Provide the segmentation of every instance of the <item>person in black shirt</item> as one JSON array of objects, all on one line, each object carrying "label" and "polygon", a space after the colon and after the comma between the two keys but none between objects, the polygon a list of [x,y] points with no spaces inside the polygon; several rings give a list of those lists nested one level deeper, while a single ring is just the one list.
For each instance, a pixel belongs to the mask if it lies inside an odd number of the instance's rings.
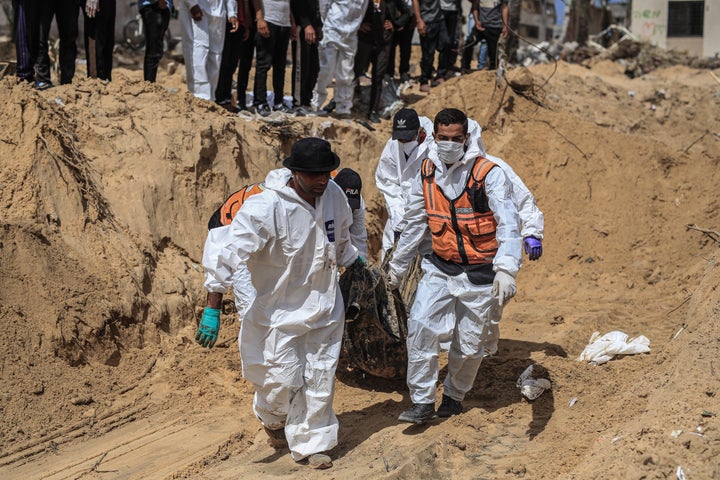
[{"label": "person in black shirt", "polygon": [[293,63],[292,74],[292,93],[294,106],[305,107],[310,112],[313,90],[318,78],[319,68],[319,56],[318,45],[322,37],[322,29],[323,23],[321,18],[318,0],[291,0],[290,5],[298,30],[298,39],[292,39],[292,57]]},{"label": "person in black shirt", "polygon": [[406,27],[412,16],[404,0],[373,0],[369,4],[358,34],[359,43],[354,66],[356,79],[366,71],[370,63],[372,63],[372,78],[370,99],[368,107],[368,119],[375,124],[380,122],[379,110],[382,91],[382,80],[388,69],[390,51],[392,47],[393,31],[397,28]]}]

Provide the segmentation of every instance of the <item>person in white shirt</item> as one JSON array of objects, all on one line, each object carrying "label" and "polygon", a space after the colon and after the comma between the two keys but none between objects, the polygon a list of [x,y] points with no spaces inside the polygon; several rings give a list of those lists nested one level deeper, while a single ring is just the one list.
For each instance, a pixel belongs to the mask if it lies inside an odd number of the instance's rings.
[{"label": "person in white shirt", "polygon": [[[253,105],[257,113],[263,116],[269,115],[273,110],[287,112],[291,108],[283,103],[287,51],[290,39],[296,37],[296,30],[291,19],[290,0],[254,0],[255,16],[257,28],[256,43],[256,66],[253,95]],[[267,96],[267,74],[272,67],[273,105],[271,110]]]}]

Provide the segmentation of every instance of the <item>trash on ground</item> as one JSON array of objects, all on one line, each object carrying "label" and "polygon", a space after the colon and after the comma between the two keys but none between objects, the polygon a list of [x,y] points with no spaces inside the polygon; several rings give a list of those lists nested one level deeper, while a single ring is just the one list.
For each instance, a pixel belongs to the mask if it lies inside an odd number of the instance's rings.
[{"label": "trash on ground", "polygon": [[529,400],[534,400],[540,396],[546,390],[550,389],[552,385],[548,379],[544,378],[534,378],[532,375],[537,364],[532,364],[525,369],[516,382],[516,386],[520,389],[523,396]]},{"label": "trash on ground", "polygon": [[682,466],[678,466],[677,470],[676,471],[676,475],[678,480],[686,480]]},{"label": "trash on ground", "polygon": [[650,353],[650,340],[646,337],[642,335],[629,339],[627,334],[619,331],[613,331],[601,336],[599,332],[594,332],[591,337],[589,343],[577,359],[577,361],[587,361],[595,365],[599,365],[607,362],[617,355],[624,355],[644,353]]}]

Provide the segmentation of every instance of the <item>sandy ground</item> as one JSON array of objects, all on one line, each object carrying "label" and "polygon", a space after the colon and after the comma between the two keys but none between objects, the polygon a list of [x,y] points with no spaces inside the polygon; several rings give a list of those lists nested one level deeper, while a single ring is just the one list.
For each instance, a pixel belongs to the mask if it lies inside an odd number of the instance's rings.
[{"label": "sandy ground", "polygon": [[[77,77],[74,84],[40,92],[6,77],[0,84],[0,157],[4,161],[0,191],[0,479],[192,479],[269,478],[508,479],[720,479],[720,311],[718,234],[686,227],[719,231],[720,84],[710,72],[676,65],[630,80],[619,63],[595,59],[583,65],[533,66],[535,90],[524,96],[496,87],[492,73],[480,72],[446,82],[426,96],[411,88],[405,98],[420,113],[431,117],[443,107],[459,107],[480,122],[488,151],[509,161],[534,193],[546,219],[545,253],[539,262],[527,262],[518,277],[519,292],[504,313],[498,354],[484,361],[461,415],[419,427],[399,423],[396,416],[410,404],[404,379],[382,380],[354,371],[338,372],[335,408],[342,428],[332,470],[312,471],[269,447],[251,408],[252,387],[241,378],[236,339],[238,324],[228,299],[218,346],[209,352],[192,341],[204,300],[200,262],[208,217],[227,194],[278,166],[296,138],[313,134],[327,137],[346,165],[360,171],[364,179],[372,250],[376,259],[384,213],[383,201],[373,183],[373,173],[391,126],[386,120],[373,132],[352,120],[293,118],[279,124],[243,119],[186,93],[180,65],[162,69],[157,85],[143,83],[138,69],[120,66],[109,84]],[[651,339],[650,354],[622,356],[598,367],[576,360],[594,333],[614,330]],[[546,368],[553,387],[533,402],[525,401],[515,384],[518,375],[533,362]]]}]

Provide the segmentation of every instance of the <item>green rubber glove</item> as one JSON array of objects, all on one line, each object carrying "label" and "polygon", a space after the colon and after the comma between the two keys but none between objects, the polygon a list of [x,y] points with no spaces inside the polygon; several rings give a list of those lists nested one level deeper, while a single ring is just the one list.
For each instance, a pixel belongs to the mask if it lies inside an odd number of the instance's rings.
[{"label": "green rubber glove", "polygon": [[202,318],[195,337],[196,340],[200,345],[211,349],[214,345],[217,339],[220,328],[220,310],[208,307],[205,307]]}]

